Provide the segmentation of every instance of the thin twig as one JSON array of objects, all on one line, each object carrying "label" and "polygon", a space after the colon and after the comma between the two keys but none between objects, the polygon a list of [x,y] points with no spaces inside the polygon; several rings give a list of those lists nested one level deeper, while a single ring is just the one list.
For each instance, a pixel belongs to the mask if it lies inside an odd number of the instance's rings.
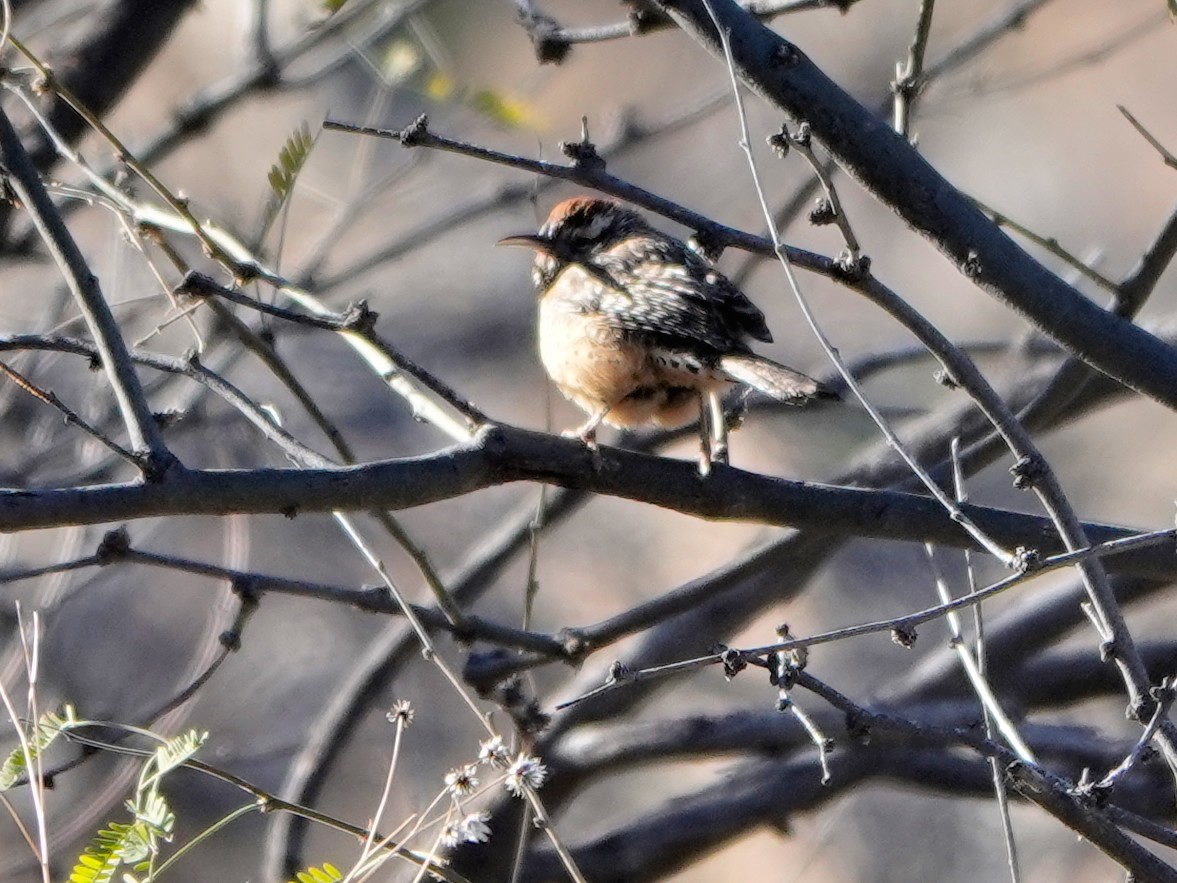
[{"label": "thin twig", "polygon": [[[945,508],[952,520],[957,522],[983,547],[1007,566],[1014,566],[1015,556],[1003,548],[967,517],[910,452],[881,413],[870,401],[833,344],[822,329],[802,291],[786,249],[774,227],[770,227],[769,235],[789,286],[811,330],[855,397],[860,402],[887,440],[937,501]],[[761,183],[758,165],[752,150],[749,130],[728,33],[720,24],[709,0],[702,0],[718,32],[725,57],[740,127],[739,145],[744,153],[766,223],[772,224],[772,213]]]},{"label": "thin twig", "polygon": [[[1009,809],[1009,799],[1004,773],[997,758],[991,757],[989,761],[994,791],[1012,883],[1020,883],[1020,867],[1017,851],[1017,845]],[[973,607],[975,636],[974,649],[977,670],[980,677],[988,684],[988,665],[984,623],[983,604],[979,603]],[[950,447],[954,490],[958,503],[968,502],[963,463],[960,456],[959,436],[952,436]],[[975,592],[978,588],[976,573],[971,552],[967,549],[963,553],[969,593]],[[993,716],[988,707],[983,705],[982,710],[986,738],[992,740],[994,736]]]},{"label": "thin twig", "polygon": [[[1020,758],[1031,763],[1038,763],[1034,753],[1019,733],[1014,723],[1005,712],[980,668],[979,664],[966,643],[960,619],[955,611],[948,611],[944,617],[950,633],[949,644],[957,654],[962,668],[986,714],[994,720],[1001,735]],[[952,596],[943,573],[936,560],[934,547],[925,543],[924,548],[926,558],[932,571],[937,594],[942,604],[952,603]],[[979,603],[973,609],[980,609]]]},{"label": "thin twig", "polygon": [[0,373],[6,376],[21,389],[37,400],[58,410],[64,417],[66,423],[78,427],[125,461],[138,468],[141,464],[138,458],[85,420],[61,401],[57,395],[49,390],[42,390],[21,374],[6,364],[0,361]]},{"label": "thin twig", "polygon": [[[190,759],[182,764],[183,768],[191,769],[229,784],[251,795],[259,812],[281,812],[295,815],[360,839],[367,835],[368,828],[349,823],[320,811],[285,800],[232,773],[195,759]],[[431,873],[450,883],[469,883],[464,877],[438,863],[431,863],[427,856],[404,846],[403,842],[388,841],[381,844],[383,850],[417,864],[428,863]],[[63,730],[63,736],[70,741],[93,748],[118,754],[136,757],[151,757],[155,751],[114,744],[85,736],[76,729]],[[106,722],[84,722],[90,725],[105,728],[140,731],[121,724]]]},{"label": "thin twig", "polygon": [[898,133],[915,141],[910,126],[916,103],[925,86],[924,75],[924,58],[930,34],[934,5],[934,0],[921,0],[919,14],[915,31],[906,62],[897,62],[896,67],[896,78],[891,85],[894,96],[894,109],[893,126]]},{"label": "thin twig", "polygon": [[1118,284],[1091,267],[1089,263],[1077,257],[1062,247],[1056,238],[1042,236],[1007,215],[992,208],[975,198],[969,197],[971,202],[992,219],[995,224],[1012,230],[1047,251],[1084,276],[1112,293],[1118,289]]},{"label": "thin twig", "polygon": [[[541,62],[561,62],[573,45],[600,42],[637,36],[672,26],[673,22],[668,17],[644,6],[637,7],[625,21],[610,24],[578,27],[563,27],[550,17],[538,10],[533,0],[515,0],[519,13],[519,21],[530,37]],[[844,13],[860,0],[740,0],[749,13],[766,20],[786,14],[824,8],[834,8]]]},{"label": "thin twig", "polygon": [[[952,733],[953,739],[987,756],[1000,757],[1019,792],[1065,825],[1080,833],[1107,855],[1142,880],[1177,881],[1177,871],[1120,831],[1110,819],[1075,795],[1067,782],[1036,765],[1022,762],[1004,748],[969,734],[964,729]],[[849,715],[861,726],[883,728],[905,733],[914,738],[926,738],[931,735],[929,729],[894,716],[872,712],[806,672],[797,675],[798,685],[810,690]]]},{"label": "thin twig", "polygon": [[1164,678],[1159,687],[1154,690],[1157,701],[1152,717],[1132,750],[1117,767],[1111,770],[1097,783],[1092,788],[1096,791],[1110,792],[1116,785],[1133,767],[1137,765],[1150,749],[1152,741],[1157,735],[1163,722],[1167,717],[1177,696],[1177,692],[1174,688],[1174,678]]},{"label": "thin twig", "polygon": [[[742,656],[764,656],[770,653],[785,652],[871,634],[897,631],[914,637],[916,626],[939,618],[950,612],[969,607],[988,599],[1048,570],[1075,565],[1078,560],[1109,554],[1115,549],[1124,550],[1127,546],[1105,544],[1074,552],[1070,552],[1044,559],[1030,571],[1014,574],[984,588],[917,612],[897,617],[849,626],[801,638],[792,638],[772,644],[735,651]],[[572,706],[626,684],[664,677],[723,663],[724,653],[715,653],[645,669],[614,669],[611,678],[603,685],[557,706],[557,710]],[[1143,545],[1151,545],[1172,537],[1174,532],[1168,531],[1142,535],[1113,543],[1128,542],[1133,546],[1137,540]]]},{"label": "thin twig", "polygon": [[97,279],[48,196],[38,174],[6,114],[0,111],[0,152],[9,182],[32,218],[60,269],[85,318],[95,340],[134,450],[141,458],[140,468],[148,480],[161,480],[178,461],[168,449],[149,406],[117,324],[104,298]]},{"label": "thin twig", "polygon": [[1123,105],[1116,105],[1121,113],[1145,140],[1159,153],[1166,166],[1177,169],[1177,156],[1162,145],[1159,140],[1148,131]]}]

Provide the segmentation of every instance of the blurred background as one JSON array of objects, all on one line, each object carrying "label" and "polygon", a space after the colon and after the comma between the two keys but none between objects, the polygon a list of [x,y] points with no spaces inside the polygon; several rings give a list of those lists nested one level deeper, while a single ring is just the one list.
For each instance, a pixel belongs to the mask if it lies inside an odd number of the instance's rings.
[{"label": "blurred background", "polygon": [[[534,228],[554,203],[578,190],[474,160],[336,132],[320,133],[282,221],[259,242],[271,168],[292,132],[327,118],[398,129],[427,113],[433,132],[522,155],[564,162],[559,143],[579,139],[583,122],[614,174],[728,225],[761,233],[764,224],[742,151],[725,68],[675,28],[573,47],[562,64],[541,66],[509,0],[416,2],[410,16],[396,2],[347,4],[339,27],[311,0],[203,0],[184,14],[103,121],[195,211],[241,239],[337,311],[362,298],[379,314],[379,332],[499,422],[556,432],[579,424],[580,413],[549,389],[536,355],[528,255],[493,242]],[[1177,202],[1177,177],[1118,111],[1122,104],[1167,147],[1177,150],[1177,34],[1160,0],[1042,2],[974,58],[929,84],[912,125],[921,151],[953,184],[1117,281],[1130,270]],[[224,581],[121,564],[6,583],[0,679],[19,697],[25,682],[12,602],[43,611],[38,690],[43,707],[69,700],[88,718],[140,723],[211,663],[237,602]],[[197,693],[154,727],[170,734],[192,726],[211,732],[202,758],[278,792],[308,734],[389,628],[387,618],[334,603],[275,594],[265,596],[234,652]],[[665,880],[1007,880],[998,817],[990,800],[938,796],[873,778],[781,826],[755,826]],[[544,633],[599,621],[720,567],[777,534],[749,524],[711,523],[617,499],[595,499],[539,535],[533,628]],[[393,743],[385,711],[398,698],[415,704],[386,818],[398,820],[430,804],[447,770],[475,759],[481,729],[430,667],[413,657],[367,699],[314,805],[362,826],[376,807]],[[1172,414],[1148,400],[1124,399],[1038,439],[1083,518],[1155,529],[1172,523]],[[999,388],[1037,367],[1027,324],[982,292],[854,183],[839,177],[841,200],[876,274],[957,342],[1005,344],[981,366]],[[799,635],[895,615],[935,603],[922,548],[865,539],[844,545],[736,634],[700,635],[683,659],[722,641],[737,647],[769,643],[783,620]],[[341,585],[373,585],[375,577],[328,516],[181,518],[128,525],[135,548]],[[240,316],[265,332],[362,461],[427,453],[452,443],[413,415],[337,336],[244,313]],[[882,106],[913,37],[917,0],[861,0],[844,13],[825,7],[777,17],[772,23],[867,106]],[[70,205],[69,221],[131,342],[178,357],[201,343],[163,292],[180,278],[157,254],[150,264],[115,216],[100,205]],[[821,482],[841,475],[877,449],[878,432],[857,405],[752,414],[732,440],[733,464],[768,474]],[[674,797],[723,788],[738,753],[623,768],[595,779],[556,818],[561,835],[575,845],[654,812]],[[53,412],[7,385],[1,389],[4,485],[40,487],[132,477]],[[155,410],[183,409],[171,439],[182,462],[196,468],[288,466],[287,460],[223,402],[146,374]],[[443,575],[458,573],[499,525],[538,501],[538,487],[507,486],[400,514],[403,525]],[[93,832],[118,814],[138,767],[103,755],[58,778],[47,798],[54,866],[62,879]],[[4,333],[84,332],[55,269],[19,244],[28,222],[11,216],[0,277]],[[941,652],[948,634],[935,622],[910,652],[880,635],[821,648],[820,676],[865,701],[884,694],[925,655]],[[765,312],[776,341],[764,353],[823,378],[831,371],[775,265],[732,252],[719,260]],[[899,325],[827,278],[801,277],[823,327],[849,362],[913,345]],[[1113,880],[1118,869],[1039,810],[1014,806],[1025,880]],[[281,384],[202,311],[192,317],[210,346],[201,359],[274,412],[293,435],[324,451],[325,438]],[[776,696],[758,676],[725,681],[711,670],[667,685],[634,718],[772,709]],[[18,2],[13,33],[60,70],[115,3]],[[168,873],[178,880],[260,879],[268,816],[250,815],[220,833]],[[903,426],[950,400],[928,361],[913,360],[872,376],[867,392]],[[96,421],[112,414],[104,380],[65,355],[24,354],[11,363]],[[7,573],[92,554],[108,526],[26,532],[0,538]],[[225,784],[181,771],[171,781],[180,843],[244,801]],[[785,120],[752,96],[746,105],[771,204],[782,206],[812,173],[798,154],[777,160],[763,143]],[[990,1],[937,6],[927,56],[932,66],[1016,5]],[[518,625],[530,576],[526,548],[495,575],[473,610]],[[542,707],[574,694],[629,648],[625,642],[593,656],[582,675],[554,664],[533,675]],[[541,10],[566,27],[622,22],[629,8],[608,0],[546,0]],[[1133,738],[1116,699],[1055,710],[1050,719],[1100,727],[1108,738]],[[1004,460],[969,479],[973,501],[1028,510],[1034,501],[1011,488]],[[28,849],[6,815],[0,816],[0,880],[40,879]],[[412,560],[361,517],[397,584],[422,604],[428,597]],[[835,227],[812,227],[803,212],[782,231],[788,243],[835,256],[842,246]],[[358,848],[352,839],[314,829],[304,861],[346,866]],[[1170,316],[1177,297],[1170,271],[1142,313],[1144,323]],[[1027,247],[1099,302],[1107,296],[1052,254]],[[111,146],[90,133],[78,147],[97,170],[111,166]],[[1166,631],[1163,600],[1132,618],[1143,634]],[[0,99],[32,139],[37,125],[11,90]],[[196,267],[213,272],[196,243],[176,238],[176,248]],[[85,183],[75,164],[56,163],[51,175],[65,186]],[[690,436],[667,447],[668,456],[694,458]],[[443,652],[459,668],[466,650],[443,640]],[[384,870],[385,879],[412,879],[409,867]],[[1096,635],[1087,629],[1073,645],[1092,650]],[[181,124],[212,105],[204,127]],[[276,76],[249,78],[268,57]],[[959,556],[945,555],[945,567],[960,581]]]}]

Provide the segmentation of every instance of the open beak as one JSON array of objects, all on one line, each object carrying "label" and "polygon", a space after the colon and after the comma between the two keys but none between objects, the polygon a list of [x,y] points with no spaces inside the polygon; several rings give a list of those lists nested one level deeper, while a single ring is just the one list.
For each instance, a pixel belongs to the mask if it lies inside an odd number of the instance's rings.
[{"label": "open beak", "polygon": [[546,254],[555,256],[556,252],[555,243],[549,238],[535,234],[518,234],[503,238],[496,242],[496,246],[522,246]]}]

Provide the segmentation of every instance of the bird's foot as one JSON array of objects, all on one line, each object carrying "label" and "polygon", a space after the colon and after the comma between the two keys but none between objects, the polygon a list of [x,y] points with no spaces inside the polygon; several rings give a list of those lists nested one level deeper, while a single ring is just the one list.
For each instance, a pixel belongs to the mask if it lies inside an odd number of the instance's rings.
[{"label": "bird's foot", "polygon": [[563,438],[580,440],[590,451],[595,452],[599,451],[599,447],[596,438],[596,433],[595,429],[587,430],[580,428],[581,429],[565,430],[560,434]]}]

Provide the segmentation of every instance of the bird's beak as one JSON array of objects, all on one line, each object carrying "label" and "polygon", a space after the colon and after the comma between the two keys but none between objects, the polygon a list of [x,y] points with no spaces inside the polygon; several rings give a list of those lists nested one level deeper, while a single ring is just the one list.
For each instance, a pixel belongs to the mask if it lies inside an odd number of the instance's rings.
[{"label": "bird's beak", "polygon": [[503,238],[496,242],[496,246],[523,246],[542,253],[555,256],[556,252],[555,242],[550,238],[535,234],[518,234]]}]

